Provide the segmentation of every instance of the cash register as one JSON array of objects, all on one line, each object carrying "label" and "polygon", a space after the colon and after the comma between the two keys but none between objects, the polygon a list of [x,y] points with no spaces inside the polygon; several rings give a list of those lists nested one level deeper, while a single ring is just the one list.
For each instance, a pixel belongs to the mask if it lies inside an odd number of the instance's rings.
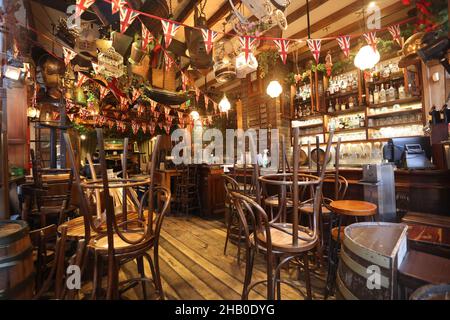
[{"label": "cash register", "polygon": [[420,144],[406,144],[402,156],[402,167],[409,169],[419,169],[434,168],[430,161],[426,156],[425,152]]},{"label": "cash register", "polygon": [[431,160],[431,143],[429,137],[421,136],[414,137],[408,137],[394,138],[390,139],[383,149],[383,153],[384,159],[400,168],[413,169],[428,169],[434,167],[430,160]]}]

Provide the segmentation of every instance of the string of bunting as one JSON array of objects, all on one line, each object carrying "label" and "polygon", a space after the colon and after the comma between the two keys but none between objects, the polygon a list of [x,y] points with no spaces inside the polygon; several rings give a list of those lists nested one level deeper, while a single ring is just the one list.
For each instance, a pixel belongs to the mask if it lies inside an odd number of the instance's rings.
[{"label": "string of bunting", "polygon": [[[254,43],[258,40],[264,40],[273,41],[278,49],[281,60],[285,63],[288,51],[284,48],[291,42],[298,42],[296,43],[306,42],[317,64],[320,58],[321,44],[322,40],[336,40],[343,51],[345,56],[349,57],[350,43],[350,39],[363,36],[372,47],[376,48],[376,40],[366,37],[372,37],[372,32],[358,34],[326,37],[315,39],[297,38],[297,39],[260,36],[249,35],[239,36],[242,50],[245,54],[246,61],[248,62],[249,54],[252,51]],[[124,0],[120,0],[123,8],[127,7],[126,11],[132,11],[130,22],[127,19],[127,28],[139,14],[153,19],[160,20],[163,28],[164,40],[166,50],[171,43],[177,31],[182,27],[200,30],[202,33],[206,49],[208,53],[212,50],[213,45],[219,34],[232,37],[238,36],[232,33],[217,31],[189,25],[169,19],[163,18],[144,12],[139,11],[131,8],[129,4]],[[376,30],[374,30],[373,35],[376,36],[376,32],[388,30],[391,33],[393,40],[400,44],[400,26],[417,19],[413,17],[400,22],[394,25]],[[101,0],[105,2],[111,2],[111,0]],[[406,6],[408,1],[403,0]]]}]

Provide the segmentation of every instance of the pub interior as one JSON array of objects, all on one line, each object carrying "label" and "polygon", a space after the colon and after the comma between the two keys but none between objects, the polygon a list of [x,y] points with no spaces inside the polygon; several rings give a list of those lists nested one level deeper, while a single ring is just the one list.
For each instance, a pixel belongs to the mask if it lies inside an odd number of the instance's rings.
[{"label": "pub interior", "polygon": [[344,0],[2,0],[1,5],[0,43],[2,55],[0,87],[0,300],[30,299],[105,300],[450,300],[450,103],[448,1]]}]

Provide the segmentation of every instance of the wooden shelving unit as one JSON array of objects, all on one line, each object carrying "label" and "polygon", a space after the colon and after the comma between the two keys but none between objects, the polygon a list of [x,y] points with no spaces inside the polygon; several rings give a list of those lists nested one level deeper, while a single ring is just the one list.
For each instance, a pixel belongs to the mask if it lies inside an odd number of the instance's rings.
[{"label": "wooden shelving unit", "polygon": [[[312,137],[318,135],[323,135],[324,140],[329,133],[328,126],[329,120],[335,117],[357,114],[364,114],[364,126],[359,128],[345,129],[336,129],[334,134],[341,134],[365,131],[365,135],[366,139],[360,139],[342,142],[347,143],[376,142],[385,142],[390,138],[378,138],[370,139],[370,130],[377,130],[388,127],[413,126],[411,125],[425,124],[426,117],[424,112],[422,96],[413,96],[403,99],[398,99],[377,104],[370,104],[369,97],[369,90],[373,90],[375,86],[393,83],[398,84],[402,81],[408,95],[408,75],[406,70],[402,69],[402,72],[392,74],[388,77],[377,80],[372,82],[368,82],[363,79],[362,73],[357,69],[358,79],[358,89],[354,89],[334,94],[324,95],[323,100],[326,104],[318,108],[324,112],[312,115],[293,119],[297,121],[305,121],[319,117],[323,119],[322,123],[301,126],[300,129],[309,129],[322,126],[323,132],[314,134],[309,133],[301,134],[302,137]],[[359,106],[351,109],[328,112],[323,111],[328,107],[328,102],[337,99],[346,97],[354,95],[358,97]],[[420,121],[407,121],[383,125],[369,126],[369,119],[380,119],[390,117],[406,115],[412,113],[416,114],[422,111],[422,116]],[[421,90],[420,75],[420,66],[418,64],[417,68],[419,76],[412,77],[415,81],[414,85]],[[372,109],[390,108],[390,110],[380,113],[368,112]],[[406,104],[422,103],[422,108],[404,107]],[[391,58],[381,62],[382,65],[389,61],[394,60]],[[401,106],[399,109],[391,107],[397,104]],[[344,73],[347,74],[355,71],[355,70]]]}]

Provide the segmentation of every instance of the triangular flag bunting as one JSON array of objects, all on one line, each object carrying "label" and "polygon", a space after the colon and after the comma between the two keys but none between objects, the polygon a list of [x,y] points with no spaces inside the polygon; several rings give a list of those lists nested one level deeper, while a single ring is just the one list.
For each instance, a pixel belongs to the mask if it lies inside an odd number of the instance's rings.
[{"label": "triangular flag bunting", "polygon": [[119,12],[122,7],[127,4],[125,0],[112,0],[111,3],[112,14]]},{"label": "triangular flag bunting", "polygon": [[197,87],[195,87],[196,102],[198,103],[199,101],[200,93],[200,89]]},{"label": "triangular flag bunting", "polygon": [[80,72],[78,72],[78,77],[77,81],[76,86],[79,87],[85,83],[89,78],[87,76]]},{"label": "triangular flag bunting", "polygon": [[364,34],[363,35],[363,36],[368,44],[369,45],[373,48],[374,51],[378,50],[377,49],[377,43],[376,32],[369,32]]},{"label": "triangular flag bunting", "polygon": [[246,63],[250,62],[249,61],[250,54],[252,53],[253,46],[256,40],[255,38],[252,38],[248,36],[240,36],[239,39],[241,46],[242,46],[241,51],[244,52],[245,56]]},{"label": "triangular flag bunting", "polygon": [[208,109],[209,101],[209,97],[206,95],[204,95],[204,99],[205,107],[206,111]]},{"label": "triangular flag bunting", "polygon": [[351,37],[349,36],[341,36],[336,39],[338,43],[346,58],[348,58],[350,54],[350,43]]},{"label": "triangular flag bunting", "polygon": [[173,64],[173,60],[165,50],[164,52],[164,56],[165,70],[167,71],[171,69]]},{"label": "triangular flag bunting", "polygon": [[164,20],[161,20],[162,25],[163,29],[164,37],[165,48],[168,48],[172,41],[172,40],[180,26],[172,22]]},{"label": "triangular flag bunting", "polygon": [[100,85],[100,100],[104,99],[106,96],[110,91],[107,87]]},{"label": "triangular flag bunting", "polygon": [[76,0],[76,5],[75,18],[77,18],[81,16],[91,5],[95,3],[96,0]]},{"label": "triangular flag bunting", "polygon": [[124,6],[120,8],[120,33],[125,33],[128,28],[133,22],[139,14],[139,13],[134,11],[131,9],[127,7]]},{"label": "triangular flag bunting", "polygon": [[70,62],[77,54],[76,52],[66,47],[62,47],[63,51],[65,65],[67,66]]},{"label": "triangular flag bunting", "polygon": [[309,48],[317,64],[319,63],[321,47],[321,39],[308,39],[307,42]]},{"label": "triangular flag bunting", "polygon": [[183,91],[186,91],[187,90],[188,80],[189,80],[187,76],[183,71],[181,74],[182,85]]},{"label": "triangular flag bunting", "polygon": [[141,45],[142,50],[146,50],[149,44],[154,38],[150,31],[149,31],[143,23],[141,23],[142,31],[142,47]]},{"label": "triangular flag bunting", "polygon": [[127,111],[128,109],[128,98],[124,97],[120,97],[120,110],[123,111]]},{"label": "triangular flag bunting", "polygon": [[216,39],[218,35],[215,31],[207,29],[201,29],[202,33],[205,44],[206,52],[209,54],[211,51],[213,47],[214,42]]},{"label": "triangular flag bunting", "polygon": [[140,127],[140,125],[136,122],[133,120],[131,124],[132,128],[133,134],[136,135]]},{"label": "triangular flag bunting", "polygon": [[289,46],[289,40],[282,39],[280,40],[274,40],[274,42],[276,45],[281,58],[284,64],[286,64]]},{"label": "triangular flag bunting", "polygon": [[388,31],[389,31],[394,41],[396,41],[400,46],[401,44],[401,36],[400,25],[396,24],[398,25],[395,25],[388,27]]},{"label": "triangular flag bunting", "polygon": [[141,95],[141,91],[139,89],[133,88],[132,100],[133,104]]}]

